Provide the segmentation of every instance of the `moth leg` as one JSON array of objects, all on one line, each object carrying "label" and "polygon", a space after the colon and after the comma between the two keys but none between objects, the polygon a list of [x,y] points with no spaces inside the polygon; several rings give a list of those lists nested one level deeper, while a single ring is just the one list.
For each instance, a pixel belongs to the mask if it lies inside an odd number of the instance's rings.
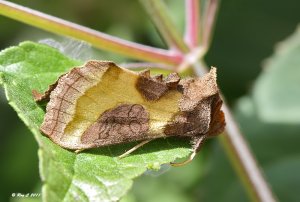
[{"label": "moth leg", "polygon": [[140,147],[146,144],[151,141],[153,140],[151,139],[147,140],[145,140],[141,142],[129,150],[122,154],[123,155],[118,156],[119,159],[120,157],[120,159],[125,157],[129,155],[131,153],[136,150]]},{"label": "moth leg", "polygon": [[177,167],[186,165],[192,161],[196,155],[197,153],[194,149],[192,153],[185,161],[177,163],[173,162],[170,163],[171,166]]},{"label": "moth leg", "polygon": [[183,166],[191,162],[194,158],[198,152],[200,150],[201,146],[207,137],[206,135],[203,135],[199,137],[195,137],[193,140],[192,154],[191,152],[191,154],[185,161],[177,163],[173,162],[170,163],[170,165],[176,167]]},{"label": "moth leg", "polygon": [[75,153],[77,154],[83,151],[85,149],[79,149],[75,150]]}]

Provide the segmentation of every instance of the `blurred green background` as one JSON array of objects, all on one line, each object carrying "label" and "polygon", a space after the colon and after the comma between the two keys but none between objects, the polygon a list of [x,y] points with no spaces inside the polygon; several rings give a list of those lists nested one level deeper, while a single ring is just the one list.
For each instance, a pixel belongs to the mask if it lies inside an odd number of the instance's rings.
[{"label": "blurred green background", "polygon": [[[261,75],[264,60],[273,54],[276,44],[291,35],[295,31],[300,19],[300,1],[296,0],[281,1],[277,0],[252,1],[240,0],[227,0],[221,2],[212,45],[210,50],[206,57],[207,64],[218,67],[218,82],[226,98],[234,109],[247,139],[273,188],[280,201],[299,201],[300,197],[296,190],[300,187],[300,169],[299,128],[300,120],[289,121],[281,120],[274,122],[261,118],[258,100],[252,92],[253,85],[260,90],[260,84],[255,84],[256,79],[264,80],[265,75]],[[167,172],[157,177],[158,173],[147,173],[137,180],[132,190],[124,201],[160,201],[164,202],[205,201],[248,201],[247,197],[220,145],[218,139],[209,141],[202,152],[192,164],[182,168],[168,168]],[[157,47],[166,48],[139,1],[103,0],[67,0],[63,1],[53,0],[44,1],[40,0],[32,0],[22,1],[13,1],[14,2],[101,31],[130,40]],[[8,105],[2,89],[0,93],[0,201],[18,201],[10,197],[12,193],[40,192],[40,183],[38,171],[37,144],[29,131],[19,119],[14,111]],[[66,40],[57,36],[4,17],[0,16],[0,50],[26,40],[36,41],[47,38],[51,38],[61,41]],[[170,14],[181,32],[184,28],[184,0],[168,0],[168,5],[170,9]],[[127,61],[124,57],[100,51],[91,51],[92,57],[99,59],[109,59],[121,62]],[[271,80],[280,84],[290,79],[286,78]],[[296,90],[292,92],[299,96],[294,99],[299,100],[300,92]],[[292,70],[300,74],[300,63],[297,69]],[[300,58],[300,48],[296,49]],[[265,93],[271,90],[265,87]],[[300,84],[295,81],[294,85]]]}]

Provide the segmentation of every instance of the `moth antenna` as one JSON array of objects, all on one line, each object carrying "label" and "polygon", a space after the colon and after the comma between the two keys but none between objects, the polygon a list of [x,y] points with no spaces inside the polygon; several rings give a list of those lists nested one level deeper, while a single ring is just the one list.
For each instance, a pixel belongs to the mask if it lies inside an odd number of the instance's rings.
[{"label": "moth antenna", "polygon": [[152,141],[150,138],[149,140],[145,140],[136,145],[129,150],[122,154],[123,155],[118,156],[119,159],[123,158],[127,156],[131,153],[138,149],[140,147],[141,147],[151,141]]},{"label": "moth antenna", "polygon": [[207,137],[206,135],[201,135],[203,136],[197,137],[194,139],[193,138],[193,142],[192,153],[191,154],[185,161],[177,163],[173,162],[170,163],[170,165],[176,167],[183,166],[191,162],[199,151],[201,147],[202,143],[203,144]]}]

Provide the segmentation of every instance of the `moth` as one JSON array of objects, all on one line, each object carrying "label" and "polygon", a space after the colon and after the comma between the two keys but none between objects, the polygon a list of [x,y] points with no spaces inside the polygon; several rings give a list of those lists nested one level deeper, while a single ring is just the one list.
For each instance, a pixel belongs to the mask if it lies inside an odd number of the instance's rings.
[{"label": "moth", "polygon": [[225,122],[224,115],[220,108],[222,104],[216,80],[216,68],[212,68],[209,73],[200,78],[181,79],[177,73],[171,73],[164,79],[162,75],[150,76],[150,71],[146,70],[138,73],[120,67],[112,62],[91,60],[81,67],[74,67],[67,73],[59,77],[56,83],[49,86],[48,90],[43,94],[33,91],[33,96],[37,102],[48,101],[46,108],[46,114],[40,130],[55,143],[66,149],[75,150],[81,150],[136,141],[141,141],[140,143],[119,157],[123,157],[129,154],[141,146],[154,139],[174,136],[190,138],[193,146],[193,154],[184,162],[173,165],[181,165],[191,161],[199,149],[201,144],[206,138],[214,136],[224,131]]}]

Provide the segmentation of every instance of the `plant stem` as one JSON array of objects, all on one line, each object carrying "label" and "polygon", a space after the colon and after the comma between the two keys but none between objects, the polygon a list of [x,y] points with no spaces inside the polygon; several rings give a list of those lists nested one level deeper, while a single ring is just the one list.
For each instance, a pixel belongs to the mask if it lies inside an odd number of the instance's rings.
[{"label": "plant stem", "polygon": [[146,11],[147,11],[153,22],[168,45],[171,49],[179,50],[179,51],[183,52],[187,52],[188,48],[182,39],[170,17],[169,15],[168,17],[168,12],[165,5],[162,0],[140,0]]},{"label": "plant stem", "polygon": [[214,25],[215,25],[216,16],[219,5],[219,0],[208,0],[205,10],[203,22],[203,29],[202,44],[205,49],[207,49],[209,48],[212,37]]},{"label": "plant stem", "polygon": [[188,45],[190,49],[197,47],[199,44],[199,34],[201,31],[201,24],[199,16],[200,16],[199,1],[200,0],[187,0],[185,1],[186,7],[186,20],[185,25],[186,23],[185,34],[185,41],[187,45]]},{"label": "plant stem", "polygon": [[259,167],[253,155],[252,154],[248,145],[237,125],[227,105],[224,102],[222,110],[223,110],[225,114],[225,119],[227,123],[226,129],[226,133],[220,137],[221,142],[239,175],[248,193],[253,201],[274,202],[276,201],[275,197],[270,188],[268,184],[265,180]]},{"label": "plant stem", "polygon": [[140,69],[151,68],[155,68],[163,70],[171,71],[173,70],[172,66],[160,63],[148,63],[139,62],[135,63],[128,63],[120,64],[120,66],[128,69]]},{"label": "plant stem", "polygon": [[187,53],[182,61],[176,68],[176,69],[178,72],[182,72],[183,71],[189,67],[195,66],[195,64],[199,63],[199,59],[205,57],[203,56],[207,53],[205,52],[208,50],[201,46],[200,46],[193,49],[188,53]]},{"label": "plant stem", "polygon": [[0,0],[0,14],[25,23],[57,34],[69,36],[81,40],[91,43],[95,47],[120,54],[130,57],[138,59],[143,60],[154,62],[161,62],[169,64],[178,64],[182,59],[182,54],[178,52],[172,51],[151,47],[128,41],[115,37],[102,33],[86,27],[75,24],[43,13],[6,1]]}]

